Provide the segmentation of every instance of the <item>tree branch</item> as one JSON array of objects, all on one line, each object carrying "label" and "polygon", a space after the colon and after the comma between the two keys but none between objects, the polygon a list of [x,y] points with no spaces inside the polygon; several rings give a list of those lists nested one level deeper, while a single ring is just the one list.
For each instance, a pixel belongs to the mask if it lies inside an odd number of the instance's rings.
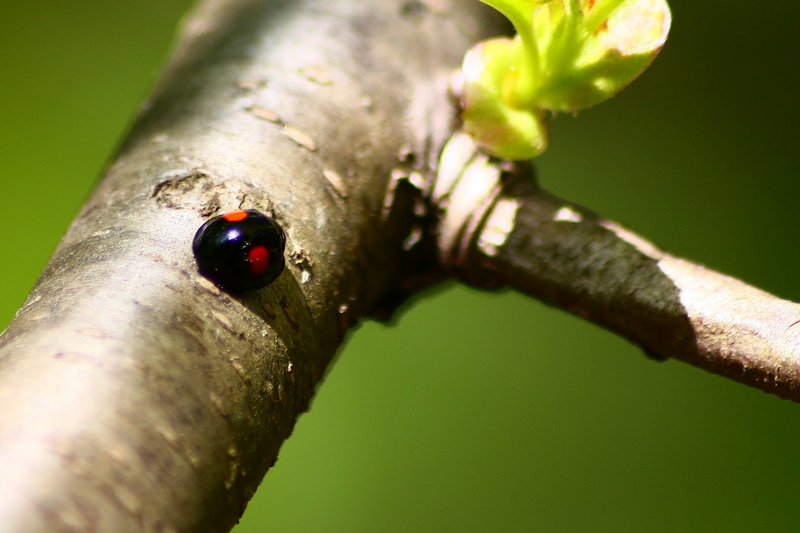
[{"label": "tree branch", "polygon": [[[0,464],[0,524],[12,531],[226,531],[234,525],[310,398],[348,327],[367,311],[381,312],[426,260],[426,246],[402,247],[418,222],[412,208],[417,191],[391,179],[394,170],[424,172],[450,132],[452,110],[441,104],[430,113],[429,88],[458,65],[464,52],[476,40],[501,31],[503,23],[477,2],[456,3],[440,14],[414,2],[208,0],[187,21],[174,56],[111,168],[65,236],[27,301],[0,340]],[[191,253],[192,235],[208,215],[241,207],[271,213],[286,230],[289,267],[272,286],[237,298],[225,293],[198,275]]]},{"label": "tree branch", "polygon": [[666,253],[635,233],[588,210],[546,192],[536,184],[533,166],[523,163],[513,165],[492,160],[481,154],[466,135],[458,134],[443,155],[435,201],[444,208],[438,239],[443,260],[455,274],[470,284],[485,288],[508,286],[573,313],[624,336],[657,359],[673,357],[787,399],[800,402],[800,305],[778,298],[735,279]]}]

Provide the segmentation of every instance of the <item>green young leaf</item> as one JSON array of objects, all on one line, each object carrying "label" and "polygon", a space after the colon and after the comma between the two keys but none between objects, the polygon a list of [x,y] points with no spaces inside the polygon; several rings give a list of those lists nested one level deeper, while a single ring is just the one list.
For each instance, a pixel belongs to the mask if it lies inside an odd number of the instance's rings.
[{"label": "green young leaf", "polygon": [[584,109],[611,97],[630,83],[650,64],[666,41],[671,21],[671,15],[666,0],[482,0],[508,17],[518,32],[513,39],[501,38],[479,43],[464,59],[462,96],[464,128],[490,153],[506,159],[528,159],[541,153],[547,146],[547,117],[555,112]]},{"label": "green young leaf", "polygon": [[508,58],[519,60],[523,52],[518,40],[502,39],[492,39],[478,44],[467,53],[463,64],[464,86],[462,106],[464,110],[462,116],[465,131],[473,137],[477,143],[497,157],[512,160],[527,159],[541,153],[547,145],[546,111],[529,107],[519,107],[508,103],[512,99],[520,74],[519,63],[508,64]]}]

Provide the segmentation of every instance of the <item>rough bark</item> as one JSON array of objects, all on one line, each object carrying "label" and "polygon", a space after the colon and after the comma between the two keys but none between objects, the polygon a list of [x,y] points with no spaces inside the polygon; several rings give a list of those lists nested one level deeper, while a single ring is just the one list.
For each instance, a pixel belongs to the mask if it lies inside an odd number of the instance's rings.
[{"label": "rough bark", "polygon": [[[412,208],[419,192],[397,177],[427,171],[454,121],[444,91],[430,88],[444,81],[473,41],[501,31],[501,21],[477,2],[436,3],[348,0],[208,0],[187,21],[173,57],[112,166],[65,236],[21,311],[0,339],[0,465],[0,522],[4,531],[176,531],[228,531],[236,521],[304,409],[349,326],[366,312],[385,313],[433,258],[425,239],[415,243],[420,223]],[[191,253],[192,234],[209,215],[239,207],[262,209],[281,223],[287,234],[288,267],[271,287],[238,297],[225,293],[198,275]]]},{"label": "rough bark", "polygon": [[453,274],[473,285],[486,288],[511,287],[618,333],[641,347],[654,359],[676,358],[789,400],[800,401],[800,307],[705,267],[667,254],[641,236],[583,207],[554,196],[537,186],[534,168],[528,163],[511,164],[488,159],[464,133],[456,135],[443,153],[435,201],[443,208],[438,235],[441,259]]}]

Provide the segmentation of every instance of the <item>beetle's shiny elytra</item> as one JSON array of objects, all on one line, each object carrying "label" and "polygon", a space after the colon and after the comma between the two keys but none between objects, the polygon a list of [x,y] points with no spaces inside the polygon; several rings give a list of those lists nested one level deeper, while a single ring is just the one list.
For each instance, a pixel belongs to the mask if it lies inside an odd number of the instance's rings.
[{"label": "beetle's shiny elytra", "polygon": [[195,235],[193,242],[193,251],[200,273],[224,290],[231,292],[240,292],[262,288],[273,282],[283,270],[285,265],[284,255],[285,235],[280,226],[273,220],[257,210],[241,210],[227,213],[210,219],[201,226]]}]

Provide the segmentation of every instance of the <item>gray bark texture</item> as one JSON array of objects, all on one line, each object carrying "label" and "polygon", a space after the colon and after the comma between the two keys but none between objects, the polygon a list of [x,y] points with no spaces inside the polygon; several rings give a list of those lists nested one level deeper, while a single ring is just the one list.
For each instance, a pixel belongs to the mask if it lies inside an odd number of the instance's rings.
[{"label": "gray bark texture", "polygon": [[[209,0],[200,5],[186,22],[171,61],[108,172],[67,233],[26,302],[0,340],[0,530],[12,532],[153,532],[228,531],[236,522],[304,410],[348,328],[366,312],[385,313],[416,283],[414,273],[425,269],[432,248],[421,242],[409,252],[402,246],[420,220],[413,208],[419,192],[393,178],[416,167],[425,171],[456,118],[444,91],[431,88],[447,79],[471,43],[504,30],[503,22],[477,1],[437,6],[388,0]],[[208,216],[239,208],[257,208],[275,217],[287,233],[287,269],[270,287],[238,298],[221,291],[198,274],[191,252],[192,235]]]},{"label": "gray bark texture", "polygon": [[[348,329],[365,316],[387,319],[406,298],[451,276],[483,288],[512,287],[620,333],[656,357],[675,357],[796,401],[800,398],[797,331],[800,325],[800,307],[668,254],[618,225],[539,189],[530,163],[511,164],[486,157],[458,130],[457,109],[448,96],[448,85],[466,50],[479,39],[509,31],[503,20],[476,0],[205,0],[186,21],[171,61],[106,175],[65,236],[22,309],[0,339],[0,532],[225,532],[235,524],[313,394]],[[256,208],[274,217],[287,233],[287,269],[270,287],[238,296],[224,292],[199,275],[190,250],[195,231],[209,216],[240,208]]]},{"label": "gray bark texture", "polygon": [[612,330],[643,348],[647,355],[657,360],[675,358],[779,396],[800,402],[800,305],[779,298],[700,265],[667,254],[641,236],[585,208],[552,195],[538,186],[533,167],[528,163],[493,162],[483,155],[465,134],[457,134],[444,151],[439,180],[448,182],[449,195],[433,199],[445,207],[437,232],[442,262],[457,278],[481,288],[511,287]]}]

